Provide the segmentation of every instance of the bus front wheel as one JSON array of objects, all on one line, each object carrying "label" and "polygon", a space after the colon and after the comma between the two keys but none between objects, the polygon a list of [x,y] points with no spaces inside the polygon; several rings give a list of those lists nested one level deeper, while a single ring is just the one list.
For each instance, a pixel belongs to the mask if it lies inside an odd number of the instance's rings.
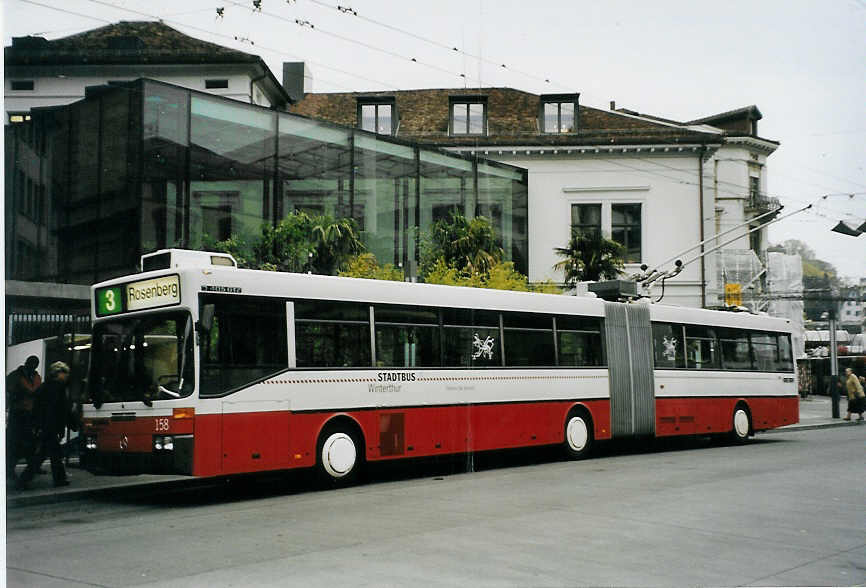
[{"label": "bus front wheel", "polygon": [[359,436],[349,428],[337,425],[327,427],[320,436],[317,453],[317,469],[320,479],[333,486],[345,486],[353,484],[357,481],[363,460],[363,444],[359,442]]},{"label": "bus front wheel", "polygon": [[586,412],[580,409],[571,411],[565,421],[564,437],[565,437],[563,446],[567,458],[575,460],[582,459],[588,456],[592,447],[593,442],[592,421]]},{"label": "bus front wheel", "polygon": [[742,444],[746,442],[751,432],[751,417],[746,407],[742,404],[738,404],[734,410],[732,418],[732,429],[730,435],[731,441],[736,444]]}]

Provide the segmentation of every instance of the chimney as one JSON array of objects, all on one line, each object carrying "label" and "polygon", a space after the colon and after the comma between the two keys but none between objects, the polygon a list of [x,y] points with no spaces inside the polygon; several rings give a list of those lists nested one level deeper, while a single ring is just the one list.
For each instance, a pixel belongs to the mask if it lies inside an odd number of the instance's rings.
[{"label": "chimney", "polygon": [[294,104],[303,99],[305,93],[313,92],[313,79],[312,74],[305,62],[283,62],[283,86]]},{"label": "chimney", "polygon": [[610,103],[610,109],[611,111],[615,111],[616,109],[616,104],[614,100],[611,100]]}]

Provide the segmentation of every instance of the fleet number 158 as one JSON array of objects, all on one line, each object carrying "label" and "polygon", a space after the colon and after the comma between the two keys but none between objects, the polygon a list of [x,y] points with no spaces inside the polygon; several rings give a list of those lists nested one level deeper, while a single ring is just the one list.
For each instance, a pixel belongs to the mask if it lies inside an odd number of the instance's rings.
[{"label": "fleet number 158", "polygon": [[155,418],[155,431],[160,432],[169,431],[169,418]]}]

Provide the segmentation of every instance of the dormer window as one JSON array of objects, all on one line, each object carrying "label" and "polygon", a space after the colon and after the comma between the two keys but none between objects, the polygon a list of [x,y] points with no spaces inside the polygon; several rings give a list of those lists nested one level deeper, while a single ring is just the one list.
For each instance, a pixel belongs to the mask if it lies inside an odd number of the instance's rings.
[{"label": "dormer window", "polygon": [[452,97],[450,101],[450,126],[452,135],[482,135],[486,134],[487,124],[487,102],[486,97]]},{"label": "dormer window", "polygon": [[359,99],[358,104],[358,126],[363,130],[385,135],[394,135],[396,131],[396,110],[393,97],[382,97],[380,98],[371,98]]},{"label": "dormer window", "polygon": [[573,133],[577,131],[578,94],[562,94],[558,95],[541,95],[541,111],[540,116],[542,133]]}]

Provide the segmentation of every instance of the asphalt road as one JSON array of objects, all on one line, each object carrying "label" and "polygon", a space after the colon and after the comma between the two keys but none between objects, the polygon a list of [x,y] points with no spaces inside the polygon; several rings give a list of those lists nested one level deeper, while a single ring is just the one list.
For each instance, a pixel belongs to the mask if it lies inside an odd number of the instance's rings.
[{"label": "asphalt road", "polygon": [[[368,586],[525,586],[866,585],[866,426],[761,435],[745,447],[715,445],[699,440],[644,452],[634,446],[607,447],[596,458],[581,462],[558,461],[546,453],[519,452],[377,470],[367,485],[336,491],[313,490],[306,476],[223,481],[192,490],[141,497],[115,497],[13,509],[7,512],[7,570],[9,586]],[[459,473],[469,465],[476,471]]]}]

